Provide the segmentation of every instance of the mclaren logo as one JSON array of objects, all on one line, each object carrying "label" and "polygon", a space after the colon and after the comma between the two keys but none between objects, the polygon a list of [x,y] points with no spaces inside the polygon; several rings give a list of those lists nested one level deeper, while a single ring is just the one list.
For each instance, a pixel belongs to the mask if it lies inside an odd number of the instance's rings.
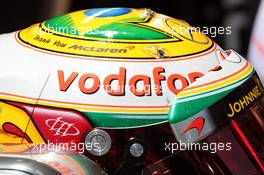
[{"label": "mclaren logo", "polygon": [[79,50],[90,52],[97,52],[112,53],[127,53],[128,50],[127,49],[123,49],[107,48],[101,48],[92,46],[90,47],[85,46],[81,45],[73,45],[69,47],[68,48],[68,49]]},{"label": "mclaren logo", "polygon": [[203,117],[200,117],[196,118],[196,119],[192,121],[193,122],[189,124],[188,127],[185,128],[182,134],[182,135],[193,129],[197,129],[198,133],[198,137],[200,135],[202,131],[204,126],[205,120]]}]

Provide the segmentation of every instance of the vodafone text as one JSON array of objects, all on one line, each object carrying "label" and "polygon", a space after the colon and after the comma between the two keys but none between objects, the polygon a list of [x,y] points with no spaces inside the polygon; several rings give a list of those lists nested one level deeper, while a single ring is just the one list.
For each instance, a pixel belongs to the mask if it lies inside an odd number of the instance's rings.
[{"label": "vodafone text", "polygon": [[[118,73],[114,74],[110,74],[103,78],[96,74],[88,72],[86,73],[71,72],[70,74],[66,73],[70,76],[65,76],[65,72],[62,70],[57,71],[58,75],[58,79],[59,87],[60,91],[66,92],[71,86],[74,81],[78,81],[78,89],[83,93],[89,95],[96,93],[102,87],[109,95],[114,96],[123,96],[127,94],[127,91],[130,91],[133,95],[138,96],[153,96],[151,95],[162,96],[163,94],[163,89],[161,83],[163,81],[165,81],[167,87],[172,93],[177,94],[184,88],[194,81],[198,78],[203,76],[203,73],[197,72],[191,72],[185,76],[179,73],[171,74],[167,78],[164,74],[166,70],[162,67],[155,67],[152,72],[152,75],[137,74],[128,79],[127,73],[127,69],[124,67],[120,67]],[[86,82],[91,79],[93,83],[87,87]],[[113,86],[113,83],[118,84],[118,86]],[[125,88],[128,87],[128,89]]]}]

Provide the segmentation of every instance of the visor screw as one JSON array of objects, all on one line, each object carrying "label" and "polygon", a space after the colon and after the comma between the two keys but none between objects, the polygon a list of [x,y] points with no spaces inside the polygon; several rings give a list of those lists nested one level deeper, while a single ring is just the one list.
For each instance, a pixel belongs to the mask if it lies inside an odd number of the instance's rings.
[{"label": "visor screw", "polygon": [[129,151],[132,156],[137,158],[142,156],[144,153],[144,147],[140,144],[138,143],[134,143],[130,146]]},{"label": "visor screw", "polygon": [[[102,156],[106,154],[110,150],[111,146],[111,138],[109,134],[105,131],[100,129],[95,129],[88,133],[85,139],[86,148],[89,153],[95,156]],[[87,145],[91,145],[92,146],[88,148]]]}]

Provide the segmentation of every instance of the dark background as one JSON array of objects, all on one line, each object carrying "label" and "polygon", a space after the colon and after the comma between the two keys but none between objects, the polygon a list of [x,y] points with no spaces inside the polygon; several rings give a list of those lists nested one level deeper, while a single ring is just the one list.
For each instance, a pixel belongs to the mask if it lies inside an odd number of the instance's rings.
[{"label": "dark background", "polygon": [[239,52],[246,57],[248,46],[248,44],[255,15],[257,11],[259,0],[184,0],[180,1],[174,0],[113,0],[106,0],[27,0],[23,1],[19,0],[2,0],[0,8],[0,21],[1,19],[0,33],[5,33],[14,31],[25,28],[35,23],[69,12],[82,9],[102,7],[121,7],[144,8],[149,8],[157,12],[165,14],[179,19],[183,19],[193,26],[204,27],[202,26],[213,27],[217,27],[221,26],[225,27],[230,26],[232,27],[232,35],[218,35],[212,39],[225,49],[231,48]]}]

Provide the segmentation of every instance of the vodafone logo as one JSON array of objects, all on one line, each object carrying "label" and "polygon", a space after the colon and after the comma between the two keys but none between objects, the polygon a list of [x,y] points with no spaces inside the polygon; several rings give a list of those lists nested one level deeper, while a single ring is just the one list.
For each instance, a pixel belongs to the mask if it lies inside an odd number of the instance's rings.
[{"label": "vodafone logo", "polygon": [[[162,67],[155,67],[152,71],[152,75],[138,74],[132,76],[128,76],[131,78],[127,78],[127,68],[121,66],[116,73],[110,74],[104,77],[101,77],[95,73],[89,72],[86,73],[72,72],[71,73],[67,72],[68,77],[63,69],[57,71],[59,90],[65,92],[70,88],[76,88],[84,94],[91,95],[96,93],[101,87],[108,95],[115,96],[125,96],[129,92],[138,97],[145,96],[152,96],[154,95],[159,96],[163,96],[163,89],[161,83],[166,81],[166,86],[172,93],[177,94],[183,89],[200,77],[203,76],[203,73],[197,72],[192,72],[185,76],[181,74],[177,73],[171,74],[169,76],[165,76],[166,70]],[[73,82],[78,81],[78,87],[72,87]],[[87,81],[93,82],[88,87],[86,84]],[[118,85],[113,87],[113,84]]]}]

